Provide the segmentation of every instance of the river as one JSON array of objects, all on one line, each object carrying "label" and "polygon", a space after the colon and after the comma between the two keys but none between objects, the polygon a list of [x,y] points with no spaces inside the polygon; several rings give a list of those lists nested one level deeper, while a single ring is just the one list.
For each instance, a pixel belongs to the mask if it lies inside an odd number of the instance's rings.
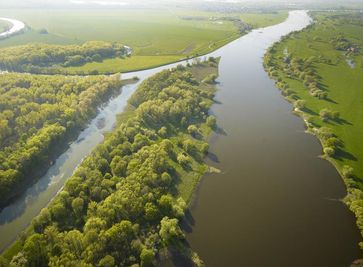
[{"label": "river", "polygon": [[283,35],[307,25],[310,20],[304,11],[291,12],[289,17],[284,23],[252,32],[229,44],[213,55],[221,57],[220,65],[219,88],[216,98],[219,104],[213,106],[212,111],[217,117],[218,126],[224,130],[213,135],[208,163],[222,170],[222,174],[210,174],[205,177],[199,187],[191,212],[187,237],[190,245],[204,261],[206,266],[291,267],[320,267],[324,266],[335,267],[349,266],[352,261],[362,256],[358,246],[360,239],[354,216],[340,200],[346,195],[345,187],[335,168],[328,162],[318,157],[322,153],[320,144],[315,137],[306,133],[303,120],[291,113],[292,105],[283,98],[262,67],[263,56],[267,49]]},{"label": "river", "polygon": [[11,23],[12,25],[12,27],[8,30],[4,32],[0,33],[0,38],[5,38],[17,33],[25,28],[25,24],[23,22],[13,19],[0,17],[0,20],[6,21]]},{"label": "river", "polygon": [[[262,58],[267,48],[284,35],[292,31],[301,29],[311,22],[305,11],[292,11],[285,22],[271,27],[256,30],[217,50],[210,55],[221,56],[219,86],[216,98],[220,104],[213,105],[212,109],[222,130],[212,135],[210,156],[206,161],[222,170],[222,174],[210,174],[205,176],[197,192],[189,220],[190,226],[187,237],[191,246],[209,266],[346,266],[360,255],[358,244],[360,238],[353,216],[339,199],[345,196],[345,188],[335,169],[327,162],[318,158],[321,148],[316,138],[305,133],[302,120],[291,113],[291,105],[284,100],[262,67]],[[65,153],[61,155],[47,173],[15,202],[0,213],[0,250],[8,246],[39,212],[53,198],[83,159],[103,140],[103,134],[112,129],[116,121],[116,115],[122,112],[131,94],[144,79],[162,70],[177,65],[173,64],[158,68],[125,74],[124,78],[139,76],[140,82],[122,87],[122,93],[109,101]]]}]

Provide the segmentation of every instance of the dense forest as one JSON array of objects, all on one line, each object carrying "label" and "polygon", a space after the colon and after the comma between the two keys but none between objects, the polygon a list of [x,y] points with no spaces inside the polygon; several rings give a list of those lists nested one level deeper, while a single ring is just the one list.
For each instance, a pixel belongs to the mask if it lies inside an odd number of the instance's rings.
[{"label": "dense forest", "polygon": [[[174,69],[161,72],[143,82],[129,101],[129,106],[124,116],[120,117],[118,125],[79,167],[67,182],[64,188],[47,208],[43,209],[17,244],[18,252],[12,259],[1,258],[1,263],[13,266],[149,266],[154,264],[160,249],[167,247],[180,247],[185,237],[178,223],[183,216],[191,194],[198,180],[207,169],[203,159],[209,147],[205,139],[217,121],[208,112],[215,90],[214,81],[217,76],[217,60],[212,58],[206,62],[186,67],[180,66]],[[188,192],[181,190],[182,186],[190,183]],[[193,262],[201,263],[196,255],[192,254]],[[193,175],[198,179],[190,180]]]},{"label": "dense forest", "polygon": [[[126,47],[119,43],[112,43],[101,41],[90,41],[80,45],[64,45],[44,44],[36,43],[18,46],[9,47],[0,49],[0,69],[9,71],[20,72],[24,72],[38,74],[67,74],[66,67],[75,66],[81,66],[89,62],[100,62],[107,58],[122,57],[126,56],[129,52]],[[90,73],[94,75],[98,73]]]},{"label": "dense forest", "polygon": [[64,143],[67,136],[85,126],[89,119],[95,115],[98,106],[109,98],[112,93],[120,92],[121,82],[118,75],[108,77],[104,76],[78,77],[50,76],[34,75],[9,73],[1,75],[0,86],[0,207],[7,203],[10,199],[22,191],[25,184],[29,183],[45,169],[50,164],[50,157],[59,146]]}]

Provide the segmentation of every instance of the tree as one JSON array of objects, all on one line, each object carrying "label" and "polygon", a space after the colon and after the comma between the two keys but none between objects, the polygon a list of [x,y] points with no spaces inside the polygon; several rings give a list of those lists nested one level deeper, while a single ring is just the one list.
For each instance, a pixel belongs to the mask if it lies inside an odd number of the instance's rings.
[{"label": "tree", "polygon": [[294,102],[294,107],[297,109],[301,110],[305,108],[306,102],[305,100],[298,100]]},{"label": "tree", "polygon": [[332,147],[325,147],[323,150],[326,155],[330,157],[334,156],[335,154],[335,149]]},{"label": "tree", "polygon": [[13,257],[11,261],[9,266],[12,267],[27,267],[28,265],[28,261],[25,256],[22,252],[19,252],[18,254]]},{"label": "tree", "polygon": [[323,121],[334,120],[340,119],[339,118],[339,114],[340,116],[339,112],[330,110],[331,109],[322,109],[319,113],[320,116]]},{"label": "tree", "polygon": [[80,216],[82,213],[84,206],[84,200],[82,198],[78,197],[74,199],[73,198],[72,205],[73,210],[77,216]]},{"label": "tree", "polygon": [[166,246],[176,244],[182,239],[184,238],[184,235],[180,228],[178,224],[178,220],[175,218],[172,219],[167,217],[165,217],[161,220],[160,225],[160,229],[159,234],[162,240],[162,241]]},{"label": "tree", "polygon": [[159,135],[163,137],[166,137],[167,135],[167,128],[164,126],[160,128],[158,132]]},{"label": "tree", "polygon": [[155,258],[155,254],[151,249],[143,248],[140,255],[141,262],[141,266],[145,267],[152,266],[153,261]]},{"label": "tree", "polygon": [[34,266],[45,267],[47,266],[48,258],[46,248],[46,244],[44,239],[42,235],[38,234],[32,234],[26,241],[24,245],[24,253],[27,260],[29,266]]},{"label": "tree", "polygon": [[173,206],[173,211],[176,217],[181,218],[184,216],[184,213],[187,206],[186,203],[183,198],[179,197],[176,202]]},{"label": "tree", "polygon": [[173,203],[173,197],[169,194],[165,195],[162,195],[158,201],[158,202],[160,209],[161,212],[166,215],[171,214]]},{"label": "tree", "polygon": [[191,162],[189,157],[188,156],[183,154],[184,153],[180,153],[179,155],[178,153],[177,159],[178,163],[185,168],[189,166],[190,162]]},{"label": "tree", "polygon": [[209,127],[214,128],[216,125],[216,117],[212,115],[211,115],[207,118],[206,122]]},{"label": "tree", "polygon": [[128,163],[119,156],[115,156],[112,160],[110,165],[113,175],[121,177],[125,175]]},{"label": "tree", "polygon": [[190,125],[189,127],[188,125],[188,133],[194,137],[198,136],[199,134],[198,128],[194,125]]},{"label": "tree", "polygon": [[115,260],[112,256],[108,255],[105,256],[105,257],[101,259],[98,265],[100,267],[114,267],[115,265]]},{"label": "tree", "polygon": [[354,176],[354,169],[351,167],[347,165],[344,165],[342,170],[342,174],[344,178],[353,178]]},{"label": "tree", "polygon": [[185,140],[184,140],[182,145],[184,150],[190,155],[194,156],[196,155],[198,151],[195,144],[192,140],[188,139],[187,139]]},{"label": "tree", "polygon": [[118,251],[121,255],[125,255],[129,250],[129,247],[130,243],[133,238],[134,234],[131,221],[124,220],[119,223],[115,224],[109,229],[105,232],[106,239],[108,244],[108,247],[109,251]]},{"label": "tree", "polygon": [[156,220],[159,216],[160,215],[159,210],[153,203],[149,202],[147,203],[146,203],[144,208],[145,212],[145,216],[146,220],[151,221],[152,221]]}]

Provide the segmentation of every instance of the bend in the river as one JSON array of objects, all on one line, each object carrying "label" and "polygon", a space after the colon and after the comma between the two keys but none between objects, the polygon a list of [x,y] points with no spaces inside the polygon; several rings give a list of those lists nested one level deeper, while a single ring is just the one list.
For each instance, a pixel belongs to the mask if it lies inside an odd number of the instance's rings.
[{"label": "bend in the river", "polygon": [[25,28],[25,24],[22,22],[21,21],[9,18],[0,17],[0,20],[6,21],[11,23],[12,25],[12,27],[8,30],[1,33],[0,34],[0,39],[3,38],[5,38],[15,34],[21,31]]}]

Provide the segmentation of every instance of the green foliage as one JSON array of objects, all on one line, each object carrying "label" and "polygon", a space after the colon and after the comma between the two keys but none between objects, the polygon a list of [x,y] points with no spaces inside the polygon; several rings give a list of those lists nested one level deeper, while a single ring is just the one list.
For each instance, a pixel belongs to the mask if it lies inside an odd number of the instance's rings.
[{"label": "green foliage", "polygon": [[[115,130],[107,135],[104,141],[82,163],[65,185],[64,188],[50,204],[33,222],[25,237],[20,250],[19,260],[31,262],[35,266],[114,266],[152,266],[157,252],[164,246],[178,246],[185,237],[179,226],[179,219],[183,217],[187,205],[179,190],[180,184],[184,183],[187,175],[201,176],[207,168],[201,160],[205,152],[205,141],[192,138],[187,129],[191,125],[201,129],[209,129],[206,123],[207,107],[200,108],[201,101],[211,105],[215,88],[199,84],[204,77],[194,76],[195,68],[206,70],[206,74],[217,71],[217,66],[211,67],[202,62],[198,67],[178,68],[159,73],[147,80],[139,87],[130,101],[135,107],[127,120],[120,121]],[[189,163],[185,166],[180,161],[180,154]],[[188,193],[191,194],[196,182]]]},{"label": "green foliage", "polygon": [[172,219],[167,217],[165,217],[161,220],[160,225],[160,229],[159,234],[162,241],[164,245],[169,246],[167,245],[177,244],[180,240],[184,238],[184,235],[180,228],[178,224],[178,220],[175,218]]},{"label": "green foliage", "polygon": [[195,137],[199,135],[199,131],[197,127],[195,126],[197,125],[189,125],[187,129],[189,134]]},{"label": "green foliage", "polygon": [[323,121],[334,120],[340,119],[339,118],[339,112],[330,110],[331,109],[322,109],[319,113],[320,116]]},{"label": "green foliage", "polygon": [[216,120],[215,116],[212,115],[208,116],[208,117],[206,122],[209,127],[214,128],[216,125]]},{"label": "green foliage", "polygon": [[210,84],[214,84],[216,82],[217,76],[216,74],[210,74],[210,75],[206,77],[203,81],[204,82]]},{"label": "green foliage", "polygon": [[34,44],[30,44],[5,48],[0,48],[0,68],[4,70],[20,72],[26,72],[38,74],[51,74],[62,73],[67,74],[67,71],[60,67],[81,66],[90,62],[100,62],[104,59],[125,56],[127,52],[122,44],[97,41],[85,42],[83,45],[66,45]]},{"label": "green foliage", "polygon": [[0,206],[20,192],[24,185],[39,175],[39,170],[44,170],[49,165],[51,157],[64,142],[67,137],[72,131],[82,128],[88,120],[96,114],[98,106],[106,100],[113,93],[117,92],[121,86],[118,76],[108,77],[74,77],[52,76],[41,76],[9,73],[1,75],[0,86],[0,168]]},{"label": "green foliage", "polygon": [[298,101],[294,102],[294,107],[300,110],[305,108],[306,102],[307,101],[301,100],[296,100]]},{"label": "green foliage", "polygon": [[141,266],[145,266],[146,267],[154,265],[152,264],[155,258],[155,252],[154,254],[153,250],[144,248],[141,252],[140,256],[141,262]]}]

